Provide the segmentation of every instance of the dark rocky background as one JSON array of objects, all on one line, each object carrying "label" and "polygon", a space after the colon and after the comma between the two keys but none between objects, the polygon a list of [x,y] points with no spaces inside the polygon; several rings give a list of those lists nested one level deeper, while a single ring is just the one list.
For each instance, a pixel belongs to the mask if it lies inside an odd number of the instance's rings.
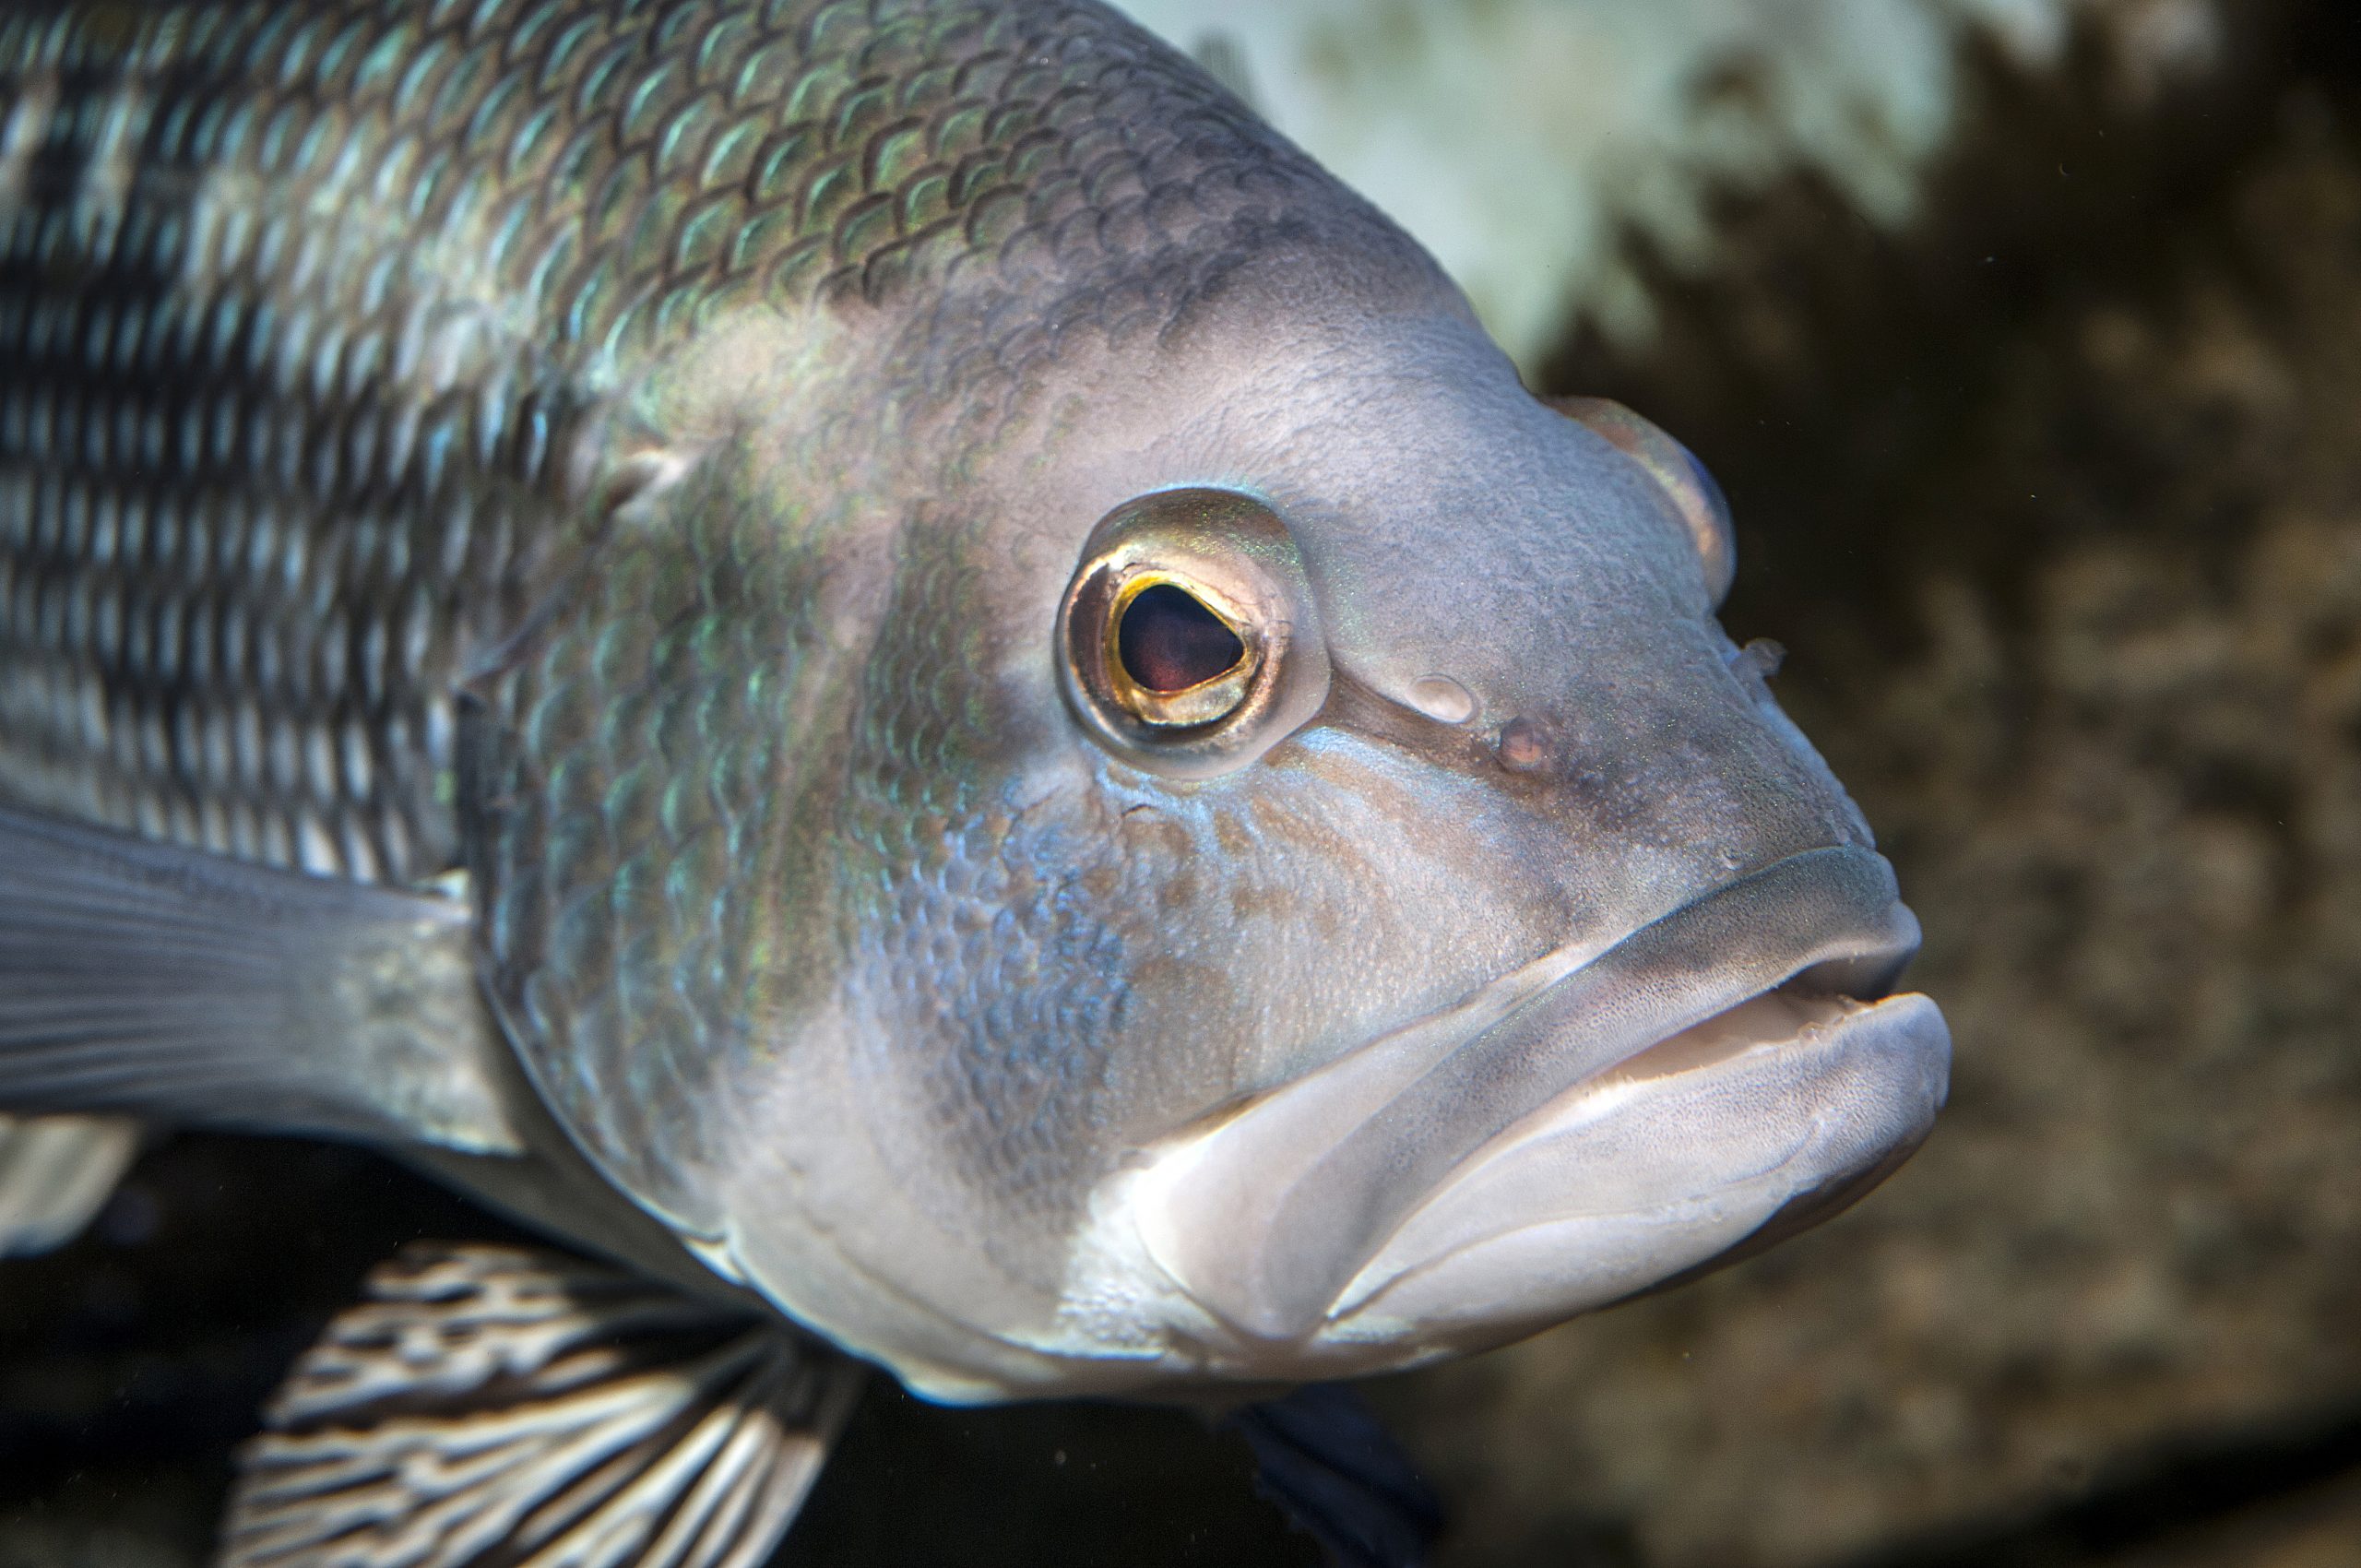
[{"label": "dark rocky background", "polygon": [[[1656,273],[1662,333],[1643,350],[1577,335],[1548,367],[1548,388],[1619,395],[1688,439],[1723,478],[1742,522],[1732,631],[1788,645],[1781,694],[1880,827],[1928,934],[1916,981],[1945,1004],[1959,1049],[1952,1109],[1923,1155],[1862,1206],[1811,1235],[1696,1285],[1372,1391],[1452,1506],[1442,1568],[2353,1568],[2361,1562],[2361,19],[2348,3],[2259,0],[2225,12],[2226,48],[2213,69],[2164,87],[2128,80],[2106,30],[2105,4],[2064,70],[2035,77],[1977,52],[1964,136],[1934,172],[1920,222],[1883,233],[1805,178],[1727,204],[1709,274]],[[402,1239],[502,1235],[499,1225],[393,1166],[338,1147],[182,1135],[155,1146],[89,1235],[61,1253],[0,1270],[0,1568],[185,1568],[203,1560],[236,1442],[280,1368]],[[1177,1413],[1072,1406],[984,1413],[934,1410],[881,1386],[867,1400],[782,1563],[1311,1563],[1316,1555],[1253,1495],[1243,1446]]]}]

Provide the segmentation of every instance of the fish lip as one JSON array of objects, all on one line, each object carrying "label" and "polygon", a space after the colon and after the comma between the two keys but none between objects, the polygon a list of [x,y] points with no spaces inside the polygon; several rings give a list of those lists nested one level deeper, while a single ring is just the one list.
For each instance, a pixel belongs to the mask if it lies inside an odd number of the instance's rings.
[{"label": "fish lip", "polygon": [[[1833,845],[1790,855],[1709,890],[1584,957],[1562,953],[1501,978],[1455,1008],[1379,1037],[1225,1118],[1157,1146],[1134,1173],[1127,1206],[1144,1250],[1160,1275],[1240,1348],[1304,1346],[1345,1306],[1347,1291],[1408,1221],[1520,1120],[1613,1073],[1707,1020],[1735,1013],[1785,987],[1832,996],[1880,993],[1917,945],[1917,923],[1899,900],[1887,862],[1864,848]],[[1615,991],[1619,979],[1643,992],[1636,1005]],[[1588,1010],[1603,1002],[1610,1016],[1604,1030]]]},{"label": "fish lip", "polygon": [[[1628,1297],[1668,1289],[1737,1261],[1832,1218],[1899,1168],[1924,1141],[1948,1092],[1948,1034],[1930,998],[1906,992],[1865,1004],[1841,997],[1792,1029],[1716,1043],[1687,1060],[1679,1059],[1688,1029],[1569,1089],[1477,1150],[1399,1224],[1327,1308],[1320,1330],[1349,1339],[1368,1335],[1368,1323],[1407,1282],[1447,1274],[1468,1254],[1586,1218],[1560,1208],[1475,1231],[1449,1246],[1418,1245],[1420,1223],[1457,1204],[1463,1210],[1485,1210],[1484,1194],[1467,1190],[1533,1146],[1572,1130],[1579,1132],[1642,1112],[1649,1090],[1695,1096],[1755,1069],[1757,1076],[1774,1076],[1800,1055],[1879,1055],[1868,1067],[1899,1082],[1903,1091],[1887,1099],[1884,1116],[1869,1126],[1831,1126],[1821,1118],[1798,1119],[1788,1138],[1770,1137],[1757,1167],[1742,1178],[1759,1183],[1801,1167],[1814,1179],[1792,1187],[1677,1269],[1580,1300],[1562,1294],[1524,1307],[1527,1321],[1484,1331],[1474,1343],[1489,1344]],[[1780,997],[1784,984],[1749,999],[1709,1023]],[[1860,1051],[1861,1036],[1886,1036]]]}]

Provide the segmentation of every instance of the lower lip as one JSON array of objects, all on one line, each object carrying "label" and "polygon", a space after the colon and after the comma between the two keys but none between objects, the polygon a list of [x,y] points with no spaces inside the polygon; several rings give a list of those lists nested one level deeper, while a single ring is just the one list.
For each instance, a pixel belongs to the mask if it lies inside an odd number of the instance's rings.
[{"label": "lower lip", "polygon": [[1488,1016],[1442,1017],[1362,1046],[1233,1114],[1155,1149],[1142,1167],[1142,1240],[1175,1285],[1244,1337],[1286,1344],[1315,1331],[1380,1249],[1485,1150],[1528,1119],[1610,1074],[1648,1071],[1744,1045],[1726,1031],[1793,1026],[1783,1000],[1748,1013],[1749,1003],[1805,975],[1846,973],[1869,958],[1890,970],[1916,944],[1916,924],[1895,898],[1891,868],[1868,849],[1839,845],[1791,854],[1675,909],[1531,989],[1500,998]]},{"label": "lower lip", "polygon": [[[1738,1249],[1799,1201],[1816,1220],[1845,1206],[1809,1201],[1841,1189],[1849,1203],[1922,1140],[1946,1091],[1948,1033],[1927,998],[1908,993],[1873,1004],[1772,992],[1670,1038],[1535,1111],[1476,1153],[1425,1197],[1332,1301],[1318,1336],[1431,1341],[1434,1354],[1497,1343],[1688,1274]],[[1536,1185],[1565,1194],[1564,1206],[1526,1204]],[[1692,1148],[1724,1170],[1696,1169],[1688,1160]]]},{"label": "lower lip", "polygon": [[1602,1088],[1612,1085],[1670,1075],[1718,1064],[1759,1047],[1796,1043],[1869,1007],[1869,1004],[1841,996],[1806,994],[1790,986],[1783,986],[1753,997],[1644,1049],[1597,1077],[1585,1087]]}]

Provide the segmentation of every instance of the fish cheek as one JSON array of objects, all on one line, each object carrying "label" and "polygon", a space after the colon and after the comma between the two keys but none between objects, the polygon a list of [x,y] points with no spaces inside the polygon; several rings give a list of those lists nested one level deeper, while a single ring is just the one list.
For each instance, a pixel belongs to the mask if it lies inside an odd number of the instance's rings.
[{"label": "fish cheek", "polygon": [[[1287,763],[1284,752],[1237,779],[1175,802],[1169,816],[1135,809],[1126,819],[1128,857],[1141,860],[1149,842],[1157,846],[1157,900],[1152,950],[1189,964],[1188,982],[1161,996],[1138,995],[1124,1039],[1125,1062],[1201,1060],[1219,1066],[1187,1083],[1172,1082],[1135,1100],[1137,1138],[1145,1142],[1173,1134],[1247,1092],[1262,1089],[1314,1066],[1394,1014],[1417,968],[1402,910],[1390,900],[1386,867],[1371,860],[1356,830],[1367,826],[1357,793]],[[1138,824],[1163,822],[1152,841]]]},{"label": "fish cheek", "polygon": [[1117,1015],[1106,1099],[1110,1127],[1121,1133],[1117,1150],[1122,1153],[1164,1134],[1234,1096],[1239,1081],[1236,1061],[1240,1021],[1245,1012],[1240,987],[1228,968],[1159,952],[1141,959],[1128,976]]},{"label": "fish cheek", "polygon": [[868,1108],[908,1170],[908,1194],[937,1229],[981,1251],[999,1273],[1054,1296],[1067,1243],[1094,1186],[1122,1156],[1129,1107],[1142,1092],[1131,1034],[1145,999],[1151,1016],[1205,980],[1155,950],[1139,910],[1152,903],[1152,889],[1117,857],[1077,860],[1068,818],[1092,814],[1037,805],[1021,825],[996,810],[982,813],[948,836],[958,848],[928,874],[905,880],[892,909],[865,936],[854,1014],[869,1023],[855,1038],[878,1099]]},{"label": "fish cheek", "polygon": [[1148,806],[1133,806],[1121,816],[1119,857],[1110,860],[1102,874],[1109,897],[1117,893],[1117,879],[1111,869],[1118,864],[1155,868],[1151,879],[1153,909],[1159,917],[1177,920],[1186,917],[1200,896],[1200,880],[1196,866],[1197,858],[1188,831],[1167,814]]},{"label": "fish cheek", "polygon": [[1068,743],[1059,709],[999,673],[1007,661],[990,550],[980,532],[943,523],[910,531],[856,697],[836,829],[836,892],[849,1043],[873,1143],[891,1150],[908,1195],[937,1230],[983,1251],[1003,1275],[1047,1286],[1055,1280],[1063,1238],[1110,1155],[1103,1099],[1126,980],[1140,956],[1139,912],[1154,891],[1113,848],[1113,814],[1066,778],[1042,796],[1041,762]]}]

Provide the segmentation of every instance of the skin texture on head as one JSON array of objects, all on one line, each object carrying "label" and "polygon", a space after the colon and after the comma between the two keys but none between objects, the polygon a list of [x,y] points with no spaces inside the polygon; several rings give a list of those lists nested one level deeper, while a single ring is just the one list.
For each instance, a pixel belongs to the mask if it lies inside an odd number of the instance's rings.
[{"label": "skin texture on head", "polygon": [[[1608,442],[1530,398],[1441,282],[1419,271],[1342,268],[1308,288],[1300,253],[1239,272],[1160,330],[1076,335],[1038,381],[1010,384],[989,428],[963,402],[906,388],[887,426],[908,441],[891,454],[826,455],[835,428],[794,455],[886,474],[862,517],[840,518],[813,576],[855,607],[812,660],[830,671],[777,711],[808,715],[773,763],[801,791],[751,863],[774,914],[744,1029],[695,1098],[706,1155],[674,1141],[659,1200],[722,1263],[800,1315],[948,1393],[1128,1384],[1127,1357],[1162,1357],[1166,1325],[1069,1299],[1074,1248],[1099,1189],[1144,1147],[1548,958],[1590,953],[1742,872],[1809,848],[1868,841],[1849,802],[1726,654],[1694,540],[1654,480]],[[1109,753],[1060,690],[1059,607],[1095,527],[1130,502],[1194,485],[1239,494],[1278,519],[1299,559],[1318,650],[1332,668],[1318,711],[1209,778],[1170,778]],[[708,519],[742,495],[784,490],[745,439],[743,470],[672,494]],[[1420,711],[1418,684],[1440,674],[1471,699],[1458,723]]]},{"label": "skin texture on head", "polygon": [[[1287,1258],[1205,1262],[1177,1216],[1210,1200],[1133,1192],[1155,1155],[1350,1063],[1464,1061],[1505,1096],[1496,1115],[1400,1133],[1394,1166],[1454,1165],[1557,1091],[1544,1072],[1453,1055],[1486,1007],[1510,1012],[1653,921],[1792,856],[1869,845],[1859,816],[1711,619],[1719,572],[1664,483],[1613,442],[1534,400],[1430,261],[1381,219],[1168,59],[1148,51],[1101,81],[1194,103],[1162,154],[1109,161],[1014,233],[806,309],[748,303],[636,372],[590,434],[584,494],[627,460],[654,474],[552,568],[538,635],[501,676],[502,742],[483,871],[495,992],[539,1087],[594,1163],[725,1273],[933,1395],[977,1398],[1314,1374],[1419,1359],[1487,1332],[1370,1329],[1347,1352],[1301,1322],[1360,1260],[1340,1253],[1290,1283]],[[1247,516],[1228,612],[1290,618],[1240,628],[1293,683],[1247,742],[1169,767],[1157,735],[1110,746],[1060,630],[1114,517],[1181,491],[1228,495]],[[1373,1247],[1415,1192],[1328,1177]],[[1725,1245],[1731,1221],[1612,1276],[1672,1272]],[[1821,955],[1804,931],[1795,956],[1733,961],[1751,994]],[[1342,1148],[1353,1120],[1324,1087],[1311,1138]],[[1553,1308],[1502,1299],[1503,1326]]]}]

